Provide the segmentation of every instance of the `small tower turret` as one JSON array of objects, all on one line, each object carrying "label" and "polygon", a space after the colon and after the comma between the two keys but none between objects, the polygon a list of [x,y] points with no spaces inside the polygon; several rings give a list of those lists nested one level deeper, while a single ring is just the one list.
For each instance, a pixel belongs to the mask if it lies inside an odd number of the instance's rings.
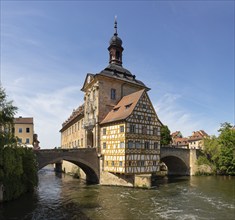
[{"label": "small tower turret", "polygon": [[114,34],[110,40],[109,44],[111,45],[108,47],[109,53],[109,62],[110,64],[114,64],[122,66],[122,53],[124,49],[122,46],[122,42],[121,38],[118,37],[117,28],[117,20],[115,16],[114,29]]}]

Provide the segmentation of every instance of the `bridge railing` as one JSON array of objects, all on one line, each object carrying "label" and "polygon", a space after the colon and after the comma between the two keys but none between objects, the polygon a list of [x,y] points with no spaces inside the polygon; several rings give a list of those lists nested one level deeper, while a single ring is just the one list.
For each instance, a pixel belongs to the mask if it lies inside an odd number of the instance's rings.
[{"label": "bridge railing", "polygon": [[188,149],[190,148],[186,146],[174,145],[165,145],[161,146],[161,148],[165,148],[163,147],[168,148],[179,148],[184,149]]},{"label": "bridge railing", "polygon": [[94,151],[95,148],[91,148],[87,147],[89,148],[60,148],[54,149],[56,148],[48,149],[34,149],[34,151],[45,152],[71,152],[86,151]]}]

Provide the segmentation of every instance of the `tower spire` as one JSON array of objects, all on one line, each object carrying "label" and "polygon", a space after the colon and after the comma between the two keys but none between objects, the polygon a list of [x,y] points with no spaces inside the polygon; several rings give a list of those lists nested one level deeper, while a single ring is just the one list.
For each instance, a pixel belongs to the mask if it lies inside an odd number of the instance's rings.
[{"label": "tower spire", "polygon": [[118,35],[117,30],[117,16],[115,16],[114,27],[114,35],[117,36]]},{"label": "tower spire", "polygon": [[122,46],[122,42],[121,38],[118,37],[117,28],[117,16],[115,16],[114,25],[114,34],[110,40],[109,44],[110,44],[108,48],[109,52],[109,62],[110,64],[114,64],[122,66],[122,53],[124,49]]}]

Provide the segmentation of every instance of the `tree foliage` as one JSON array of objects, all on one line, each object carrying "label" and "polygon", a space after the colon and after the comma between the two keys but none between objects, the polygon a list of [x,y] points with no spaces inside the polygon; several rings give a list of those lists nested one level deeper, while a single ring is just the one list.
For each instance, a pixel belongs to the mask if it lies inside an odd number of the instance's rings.
[{"label": "tree foliage", "polygon": [[161,146],[165,146],[170,144],[172,140],[169,128],[167,127],[169,126],[163,125],[161,128],[160,132],[161,136]]},{"label": "tree foliage", "polygon": [[219,139],[220,151],[221,151],[219,161],[218,159],[219,172],[223,174],[235,175],[235,131],[229,123],[223,123],[219,131],[220,132]]},{"label": "tree foliage", "polygon": [[38,180],[37,173],[37,167],[35,154],[34,154],[32,149],[25,148],[17,146],[16,139],[14,136],[13,128],[13,124],[14,116],[18,108],[14,106],[12,101],[7,101],[7,97],[5,92],[0,86],[0,185],[4,184],[3,185],[4,189],[3,194],[3,200],[10,200],[18,197],[22,194],[28,191],[32,191],[37,184]]},{"label": "tree foliage", "polygon": [[230,123],[224,122],[226,123],[221,124],[221,128],[217,131],[219,131],[219,136],[217,137],[213,136],[209,138],[204,139],[204,143],[203,156],[200,157],[198,161],[199,164],[209,164],[214,170],[214,172],[225,175],[235,175],[235,131],[233,127],[232,127]]},{"label": "tree foliage", "polygon": [[16,141],[16,139],[12,131],[13,127],[13,124],[14,116],[17,110],[17,107],[13,106],[13,101],[9,101],[7,100],[7,96],[4,89],[0,86],[0,147],[2,147],[6,145],[7,144],[15,143]]},{"label": "tree foliage", "polygon": [[0,148],[0,182],[4,187],[4,195],[3,197],[5,201],[11,200],[17,198],[22,194],[29,191],[33,191],[34,187],[37,186],[38,180],[37,174],[37,170],[36,157],[31,148],[27,148],[19,147],[11,145],[12,146],[8,146]]},{"label": "tree foliage", "polygon": [[205,148],[204,149],[204,153],[205,153],[208,160],[216,169],[217,167],[218,162],[220,155],[220,146],[218,140],[219,139],[215,136],[210,137],[212,138],[205,138],[204,140],[204,144]]}]

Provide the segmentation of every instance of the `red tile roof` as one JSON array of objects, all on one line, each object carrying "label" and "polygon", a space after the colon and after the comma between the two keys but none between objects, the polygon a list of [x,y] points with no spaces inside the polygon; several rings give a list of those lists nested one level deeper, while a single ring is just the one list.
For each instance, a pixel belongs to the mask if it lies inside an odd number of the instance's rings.
[{"label": "red tile roof", "polygon": [[136,92],[129,95],[123,97],[119,102],[106,116],[101,123],[102,124],[126,119],[129,115],[130,116],[139,100],[145,91],[145,89],[143,89],[141,90]]},{"label": "red tile roof", "polygon": [[171,134],[172,138],[182,137],[182,135],[180,131],[176,131]]},{"label": "red tile roof", "polygon": [[33,117],[20,117],[18,118],[14,118],[14,124],[33,124]]},{"label": "red tile roof", "polygon": [[188,138],[183,138],[180,137],[173,139],[173,143],[171,144],[179,146],[184,146],[188,145]]},{"label": "red tile roof", "polygon": [[201,140],[207,137],[209,137],[209,135],[203,130],[198,130],[200,131],[195,131],[191,134],[193,135],[189,137],[189,141],[192,141]]}]

